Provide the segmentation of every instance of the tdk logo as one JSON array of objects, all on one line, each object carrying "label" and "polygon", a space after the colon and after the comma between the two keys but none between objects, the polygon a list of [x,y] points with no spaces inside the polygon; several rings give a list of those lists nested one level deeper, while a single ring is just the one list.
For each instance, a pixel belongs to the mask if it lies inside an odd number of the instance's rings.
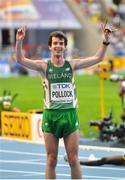
[{"label": "tdk logo", "polygon": [[56,84],[53,85],[53,89],[63,89],[70,88],[70,84],[64,84],[66,83],[62,84],[58,84],[54,85]]}]

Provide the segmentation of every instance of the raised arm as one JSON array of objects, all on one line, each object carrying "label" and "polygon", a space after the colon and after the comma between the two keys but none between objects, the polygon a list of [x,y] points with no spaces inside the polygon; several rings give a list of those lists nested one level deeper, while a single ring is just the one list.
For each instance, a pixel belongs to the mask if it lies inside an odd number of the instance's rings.
[{"label": "raised arm", "polygon": [[108,29],[110,28],[105,28],[104,24],[103,26],[102,24],[102,30],[104,37],[103,42],[102,42],[100,47],[99,49],[94,56],[89,57],[85,58],[81,58],[73,59],[73,61],[71,61],[71,65],[74,71],[75,70],[76,70],[88,67],[96,64],[102,61],[104,56],[107,49],[107,47],[110,43],[109,41],[110,35],[112,31],[113,30]]},{"label": "raised arm", "polygon": [[16,54],[16,58],[17,62],[27,67],[27,68],[31,68],[30,69],[38,71],[42,73],[45,73],[46,66],[46,62],[45,62],[41,60],[32,60],[25,57],[22,50],[23,39],[25,38],[26,31],[26,27],[21,27],[23,28],[18,29],[16,35],[16,46],[15,50]]}]

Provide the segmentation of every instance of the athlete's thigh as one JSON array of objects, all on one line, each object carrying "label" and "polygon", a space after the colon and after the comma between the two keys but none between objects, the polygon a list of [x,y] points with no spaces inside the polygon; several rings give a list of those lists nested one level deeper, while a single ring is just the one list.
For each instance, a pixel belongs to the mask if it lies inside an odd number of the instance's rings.
[{"label": "athlete's thigh", "polygon": [[59,138],[58,140],[53,134],[44,132],[43,133],[45,144],[47,155],[52,154],[53,154],[57,155],[58,151]]},{"label": "athlete's thigh", "polygon": [[75,131],[67,136],[67,137],[64,138],[64,142],[66,151],[68,156],[71,155],[71,156],[74,155],[78,155],[78,151],[79,141],[79,130],[77,130]]}]

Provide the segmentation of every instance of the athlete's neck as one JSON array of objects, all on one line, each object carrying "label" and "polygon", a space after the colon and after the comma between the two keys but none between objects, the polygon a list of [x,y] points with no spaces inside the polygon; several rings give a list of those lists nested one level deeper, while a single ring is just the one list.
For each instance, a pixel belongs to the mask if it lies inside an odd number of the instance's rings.
[{"label": "athlete's neck", "polygon": [[51,62],[52,62],[54,66],[58,67],[62,67],[64,64],[64,58],[60,57],[51,57]]}]

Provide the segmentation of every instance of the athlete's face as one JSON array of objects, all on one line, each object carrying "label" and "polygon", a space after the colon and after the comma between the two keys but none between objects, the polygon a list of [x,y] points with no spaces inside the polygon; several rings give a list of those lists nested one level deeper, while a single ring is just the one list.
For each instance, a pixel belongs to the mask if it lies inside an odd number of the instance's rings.
[{"label": "athlete's face", "polygon": [[60,39],[57,37],[52,37],[52,42],[50,47],[49,48],[51,51],[53,55],[58,56],[62,56],[64,52],[66,49],[64,41],[64,39]]}]

